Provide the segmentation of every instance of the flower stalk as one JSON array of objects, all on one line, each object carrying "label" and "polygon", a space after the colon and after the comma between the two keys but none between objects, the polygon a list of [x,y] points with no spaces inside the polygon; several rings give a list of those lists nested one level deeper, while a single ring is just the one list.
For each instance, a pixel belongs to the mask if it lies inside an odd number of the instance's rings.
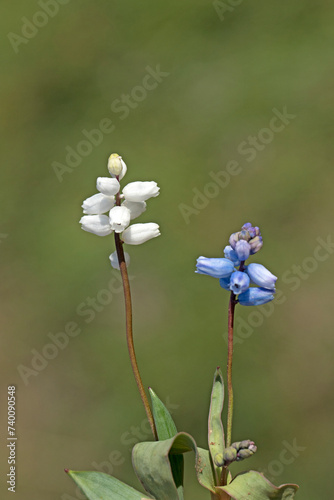
[{"label": "flower stalk", "polygon": [[236,302],[236,298],[233,292],[231,293],[229,304],[228,315],[228,350],[227,373],[228,402],[227,423],[226,447],[230,447],[232,440],[232,431],[233,409],[233,396],[232,373],[233,351],[233,338],[234,316]]},{"label": "flower stalk", "polygon": [[140,216],[146,209],[146,200],[159,195],[159,187],[155,181],[138,181],[130,183],[123,188],[123,194],[120,193],[120,181],[127,172],[127,166],[120,155],[114,153],[109,156],[108,163],[108,170],[111,177],[98,177],[96,183],[98,193],[84,200],[82,206],[84,214],[80,221],[83,230],[99,236],[107,236],[114,232],[116,251],[109,256],[111,267],[120,270],[123,284],[126,314],[126,334],[128,350],[131,364],[134,375],[154,438],[158,440],[154,419],[143,385],[138,366],[134,346],[132,320],[132,302],[127,267],[130,261],[130,257],[123,249],[123,244],[138,245],[160,235],[159,225],[155,223],[129,224],[133,220]]},{"label": "flower stalk", "polygon": [[[120,233],[114,233],[116,250],[122,279],[125,303],[126,317],[126,337],[130,361],[134,376],[140,395],[151,429],[154,439],[158,441],[158,438],[153,416],[143,384],[139,370],[135,352],[133,336],[132,315],[132,304],[130,286],[123,248],[123,244],[120,237]],[[116,206],[120,206],[121,201],[119,192],[116,197]]]}]

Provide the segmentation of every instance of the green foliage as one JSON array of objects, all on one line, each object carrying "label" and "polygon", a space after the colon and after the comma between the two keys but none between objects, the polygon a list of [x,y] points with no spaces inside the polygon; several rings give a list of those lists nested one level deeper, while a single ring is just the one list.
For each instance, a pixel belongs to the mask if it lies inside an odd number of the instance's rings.
[{"label": "green foliage", "polygon": [[176,487],[171,469],[170,461],[170,457],[174,455],[179,455],[191,451],[195,451],[195,468],[198,481],[205,488],[214,492],[214,480],[208,451],[197,447],[195,440],[188,433],[180,433],[170,439],[163,441],[139,443],[133,448],[133,462],[134,468],[139,479],[147,492],[160,500],[179,500],[178,492]]},{"label": "green foliage", "polygon": [[[295,496],[296,491],[298,490],[298,486],[293,484],[287,484],[276,487],[260,473],[255,471],[249,471],[237,475],[233,481],[228,486],[217,488],[217,490],[226,493],[234,500],[292,500]],[[223,500],[224,496],[221,497]]]},{"label": "green foliage", "polygon": [[224,454],[225,442],[223,425],[221,419],[221,414],[223,409],[224,397],[224,384],[222,374],[218,367],[215,373],[210,404],[208,427],[208,438],[209,448],[215,472],[216,483],[218,486],[222,471],[222,468],[217,465],[215,459],[217,455],[223,457]]},{"label": "green foliage", "polygon": [[[149,392],[151,397],[154,419],[159,440],[162,440],[174,437],[177,433],[177,428],[168,410],[152,389],[149,387]],[[183,485],[184,463],[183,454],[179,455],[171,455],[169,458],[174,481],[178,492],[179,498],[183,500]]]},{"label": "green foliage", "polygon": [[150,391],[155,423],[159,441],[138,443],[134,446],[132,454],[133,467],[138,478],[148,495],[144,497],[141,493],[128,486],[116,479],[103,473],[95,472],[79,472],[69,471],[70,476],[82,490],[89,500],[146,500],[150,498],[157,500],[183,500],[183,454],[191,451],[195,452],[195,469],[198,482],[209,492],[212,500],[292,500],[299,486],[292,484],[287,484],[276,487],[260,473],[254,471],[250,471],[239,474],[232,480],[230,474],[226,470],[227,486],[222,486],[222,467],[216,466],[215,457],[224,455],[224,431],[221,419],[224,399],[224,383],[221,371],[217,368],[214,378],[211,396],[208,424],[209,451],[198,447],[193,437],[184,432],[177,433],[177,428],[168,410],[151,388]]},{"label": "green foliage", "polygon": [[147,500],[147,497],[145,497],[139,492],[115,478],[104,473],[93,471],[95,472],[84,472],[68,471],[69,476],[72,478],[86,496],[88,500]]},{"label": "green foliage", "polygon": [[154,419],[159,440],[169,439],[177,434],[177,429],[175,424],[172,418],[170,413],[166,407],[151,388],[149,388],[149,392],[151,397],[153,412]]}]

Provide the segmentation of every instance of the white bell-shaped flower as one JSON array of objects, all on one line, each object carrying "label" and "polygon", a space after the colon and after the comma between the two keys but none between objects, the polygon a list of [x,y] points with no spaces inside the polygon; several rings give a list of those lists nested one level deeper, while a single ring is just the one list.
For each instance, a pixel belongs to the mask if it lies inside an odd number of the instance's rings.
[{"label": "white bell-shaped flower", "polygon": [[140,216],[146,209],[146,204],[144,201],[140,202],[133,202],[125,200],[122,205],[129,209],[130,211],[131,217],[130,215],[131,219],[132,220]]},{"label": "white bell-shaped flower", "polygon": [[123,188],[123,193],[125,200],[135,202],[140,202],[145,201],[150,198],[158,196],[160,188],[158,186],[156,182],[152,181],[148,181],[144,182],[140,181],[136,181],[128,184]]},{"label": "white bell-shaped flower", "polygon": [[122,237],[124,243],[129,244],[136,245],[141,244],[147,241],[160,235],[159,225],[155,223],[143,223],[141,224],[134,224],[130,226],[123,232]]},{"label": "white bell-shaped flower", "polygon": [[109,156],[108,163],[108,170],[111,176],[114,177],[118,176],[120,180],[123,178],[127,171],[127,167],[121,156],[115,153]]},{"label": "white bell-shaped flower", "polygon": [[109,220],[111,228],[117,233],[119,233],[123,231],[129,225],[130,221],[131,214],[129,209],[123,206],[117,206],[113,208],[112,208],[109,213]]},{"label": "white bell-shaped flower", "polygon": [[96,186],[98,191],[106,196],[112,196],[116,195],[119,191],[120,189],[120,185],[119,181],[115,178],[103,177],[98,177],[97,179]]},{"label": "white bell-shaped flower", "polygon": [[98,193],[88,198],[83,202],[82,206],[84,214],[93,215],[99,215],[108,212],[115,204],[115,196],[106,196],[102,193]]},{"label": "white bell-shaped flower", "polygon": [[80,220],[80,224],[82,225],[82,229],[88,232],[95,234],[99,236],[104,236],[108,235],[112,233],[112,229],[109,220],[108,216],[104,215],[85,215]]},{"label": "white bell-shaped flower", "polygon": [[[113,268],[119,270],[120,268],[118,259],[117,254],[117,253],[115,250],[109,257],[111,265]],[[130,257],[128,253],[126,252],[124,252],[125,262],[127,267],[129,266],[130,262]]]}]

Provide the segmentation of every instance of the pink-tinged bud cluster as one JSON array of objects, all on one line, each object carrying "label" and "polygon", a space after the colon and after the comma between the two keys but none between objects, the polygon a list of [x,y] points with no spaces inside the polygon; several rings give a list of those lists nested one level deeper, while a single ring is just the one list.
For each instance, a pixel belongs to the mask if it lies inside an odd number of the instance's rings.
[{"label": "pink-tinged bud cluster", "polygon": [[[242,257],[247,254],[248,250],[248,255],[245,259],[241,258],[239,260],[247,260],[248,256],[256,253],[263,247],[263,242],[260,230],[257,226],[252,226],[251,223],[247,223],[242,226],[241,231],[232,234],[229,241],[232,248],[234,250]],[[240,244],[241,241],[246,243]],[[239,247],[239,252],[237,251]]]}]

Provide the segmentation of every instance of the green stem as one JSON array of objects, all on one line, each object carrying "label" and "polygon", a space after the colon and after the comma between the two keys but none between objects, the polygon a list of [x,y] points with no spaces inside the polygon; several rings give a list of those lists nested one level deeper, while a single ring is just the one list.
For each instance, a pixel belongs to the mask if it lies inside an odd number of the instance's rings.
[{"label": "green stem", "polygon": [[228,398],[227,428],[226,447],[230,446],[232,442],[232,430],[233,408],[233,398],[232,375],[233,347],[233,336],[234,316],[234,312],[236,303],[235,296],[233,292],[231,292],[228,314],[228,351],[227,374]]},{"label": "green stem", "polygon": [[[229,303],[228,316],[228,350],[227,373],[228,403],[227,420],[226,448],[230,446],[232,441],[232,431],[233,409],[233,397],[232,374],[233,348],[233,336],[234,316],[235,306],[237,302],[235,294],[232,291],[231,294]],[[221,485],[227,485],[228,469],[225,465],[222,470],[221,479]]]}]

